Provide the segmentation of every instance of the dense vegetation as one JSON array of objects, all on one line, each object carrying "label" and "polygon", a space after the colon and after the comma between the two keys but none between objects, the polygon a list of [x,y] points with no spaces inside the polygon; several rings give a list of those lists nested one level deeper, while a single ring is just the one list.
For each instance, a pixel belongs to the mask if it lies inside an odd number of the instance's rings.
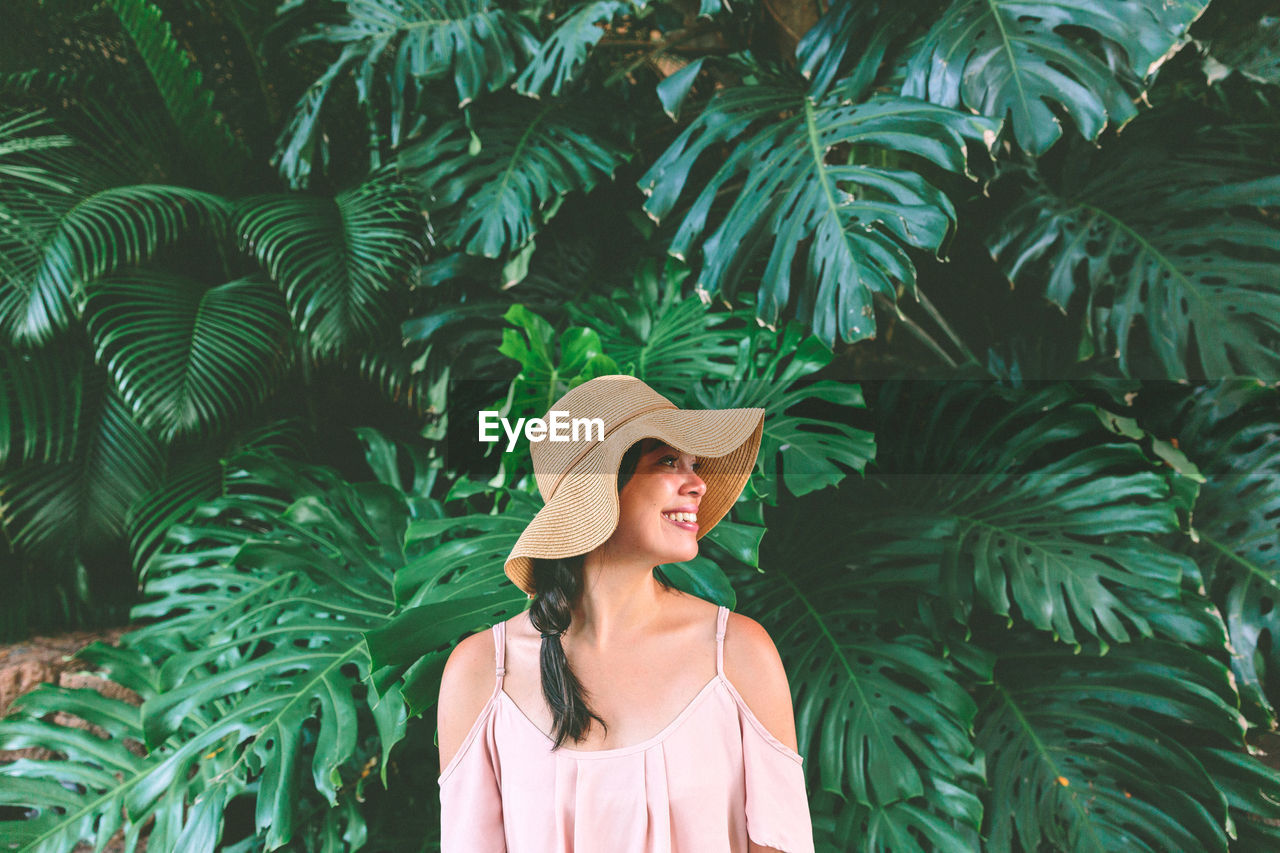
[{"label": "dense vegetation", "polygon": [[[765,406],[766,432],[753,483],[692,563],[664,568],[679,586],[757,617],[777,641],[791,680],[817,835],[822,850],[1241,850],[1280,848],[1280,776],[1249,753],[1277,728],[1280,663],[1280,22],[1251,0],[585,0],[102,0],[14,0],[0,40],[0,513],[4,635],[133,619],[139,629],[82,655],[143,703],[47,685],[24,697],[0,727],[0,748],[49,747],[62,761],[17,760],[0,770],[0,836],[9,850],[54,851],[148,833],[148,850],[416,850],[437,846],[434,696],[452,644],[524,606],[501,561],[538,504],[527,448],[503,455],[474,441],[478,408],[535,417],[571,385],[602,373],[633,372],[682,406]],[[93,732],[60,724],[55,711],[95,724]]]}]

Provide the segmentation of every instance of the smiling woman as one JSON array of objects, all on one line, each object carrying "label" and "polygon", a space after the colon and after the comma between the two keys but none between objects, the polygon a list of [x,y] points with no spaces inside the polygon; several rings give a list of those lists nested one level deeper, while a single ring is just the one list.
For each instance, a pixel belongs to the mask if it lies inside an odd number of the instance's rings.
[{"label": "smiling woman", "polygon": [[439,706],[443,852],[486,851],[565,853],[606,850],[622,853],[810,853],[814,845],[786,672],[768,634],[754,621],[673,589],[656,567],[695,558],[699,540],[726,514],[751,476],[763,427],[763,409],[681,410],[634,377],[601,376],[571,391],[551,408],[604,419],[606,428],[600,440],[532,445],[537,482],[547,503],[523,532],[506,562],[507,575],[533,599],[528,611],[460,643],[444,669]]}]

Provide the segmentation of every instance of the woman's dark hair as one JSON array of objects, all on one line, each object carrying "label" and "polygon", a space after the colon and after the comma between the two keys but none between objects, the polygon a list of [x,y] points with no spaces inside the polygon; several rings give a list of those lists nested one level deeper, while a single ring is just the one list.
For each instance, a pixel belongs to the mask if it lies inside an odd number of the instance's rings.
[{"label": "woman's dark hair", "polygon": [[[552,712],[554,747],[558,749],[569,737],[578,742],[583,739],[592,719],[596,720],[607,732],[605,721],[590,709],[586,702],[583,689],[572,671],[558,635],[567,630],[571,620],[571,608],[580,591],[585,554],[553,559],[533,558],[533,573],[535,595],[529,610],[532,626],[544,635],[540,650],[540,669],[542,692]],[[633,444],[626,452],[619,465],[617,488],[619,493],[634,473],[640,456],[654,445],[657,439],[647,438]],[[670,589],[672,585],[659,570],[654,575],[663,587]]]}]

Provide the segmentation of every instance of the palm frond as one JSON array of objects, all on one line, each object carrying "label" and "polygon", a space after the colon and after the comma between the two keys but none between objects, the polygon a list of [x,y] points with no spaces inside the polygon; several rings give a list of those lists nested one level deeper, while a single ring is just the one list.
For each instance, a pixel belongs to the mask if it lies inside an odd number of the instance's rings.
[{"label": "palm frond", "polygon": [[7,148],[1,157],[10,174],[0,187],[0,326],[14,341],[40,345],[73,323],[82,309],[85,284],[120,266],[141,263],[194,227],[208,227],[220,233],[226,213],[226,201],[215,195],[182,187],[144,184],[112,185],[109,181],[117,180],[82,143],[70,146],[46,144],[28,131],[38,125],[16,120],[5,125],[0,141]]},{"label": "palm frond", "polygon": [[102,280],[95,286],[88,311],[90,329],[99,359],[105,362],[120,392],[143,425],[169,440],[180,435],[204,433],[216,429],[264,398],[283,363],[283,342],[289,323],[279,295],[269,284],[255,278],[244,278],[207,288],[189,279],[156,271],[137,271]]},{"label": "palm frond", "polygon": [[15,466],[0,476],[0,517],[14,546],[24,552],[72,561],[86,546],[95,547],[124,535],[127,516],[134,503],[160,480],[161,458],[159,446],[134,420],[128,408],[108,386],[105,378],[86,366],[77,371],[61,378],[72,380],[59,391],[78,416],[67,445],[65,453],[44,461]]},{"label": "palm frond", "polygon": [[402,186],[377,176],[331,200],[310,195],[256,196],[238,202],[233,221],[241,247],[253,254],[282,289],[296,327],[306,336],[313,351],[322,354],[363,346],[394,332],[389,326],[396,318],[396,310],[412,266],[423,250],[417,238],[423,223],[412,198]]},{"label": "palm frond", "polygon": [[212,91],[202,85],[202,76],[187,54],[173,37],[169,23],[165,21],[161,9],[147,0],[109,0],[109,5],[115,12],[135,45],[155,84],[191,160],[206,170],[206,177],[218,184],[225,184],[230,176],[238,175],[249,159],[249,150],[233,133],[224,116],[214,108]]}]

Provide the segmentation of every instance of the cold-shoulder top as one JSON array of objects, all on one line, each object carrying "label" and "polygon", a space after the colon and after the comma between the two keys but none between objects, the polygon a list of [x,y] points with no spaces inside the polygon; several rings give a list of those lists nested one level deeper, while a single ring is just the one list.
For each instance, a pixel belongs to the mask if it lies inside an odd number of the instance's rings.
[{"label": "cold-shoulder top", "polygon": [[443,815],[441,853],[746,853],[749,841],[788,853],[812,853],[814,845],[801,756],[774,737],[755,716],[723,672],[723,642],[729,609],[719,608],[717,627],[717,673],[674,719],[656,735],[631,746],[600,750],[552,749],[553,741],[504,693],[505,623],[494,625],[496,681],[493,693],[439,780]]}]

